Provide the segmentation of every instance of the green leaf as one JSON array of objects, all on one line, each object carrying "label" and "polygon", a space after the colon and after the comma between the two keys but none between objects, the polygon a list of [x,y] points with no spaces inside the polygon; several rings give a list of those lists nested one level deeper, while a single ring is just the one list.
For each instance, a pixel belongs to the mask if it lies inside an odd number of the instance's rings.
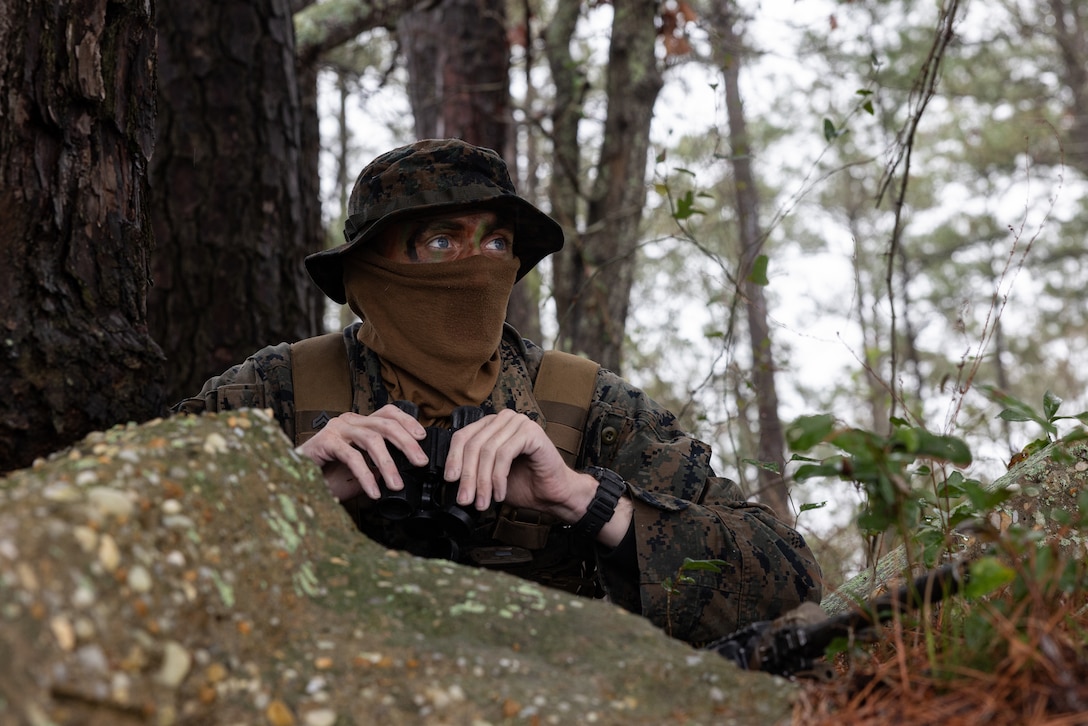
[{"label": "green leaf", "polygon": [[828,659],[832,659],[838,655],[849,651],[854,641],[852,639],[844,637],[834,638],[825,649],[825,655]]},{"label": "green leaf", "polygon": [[787,441],[791,451],[806,451],[828,439],[834,429],[835,419],[831,414],[820,414],[800,417],[793,422],[786,431]]},{"label": "green leaf", "polygon": [[870,100],[866,100],[861,107],[870,115],[875,115],[874,106]]},{"label": "green leaf", "polygon": [[884,448],[883,440],[874,433],[854,428],[848,428],[839,431],[829,438],[829,442],[846,452],[867,461],[871,461],[876,453]]},{"label": "green leaf", "polygon": [[1007,394],[992,386],[981,386],[980,388],[987,397],[1006,407],[997,415],[1000,419],[1012,422],[1038,422],[1048,434],[1052,435],[1056,433],[1056,427],[1050,422],[1049,417],[1043,417],[1029,405]]},{"label": "green leaf", "polygon": [[943,498],[956,499],[967,494],[964,477],[960,472],[954,471],[949,476],[938,488],[936,493],[938,497]]},{"label": "green leaf", "polygon": [[963,482],[963,489],[972,506],[981,514],[987,514],[995,507],[1012,497],[1012,492],[1005,488],[998,488],[989,490],[976,480],[968,479]]},{"label": "green leaf", "polygon": [[747,278],[748,281],[761,286],[767,286],[769,282],[767,275],[768,263],[768,259],[767,255],[761,254],[754,261],[752,269]]},{"label": "green leaf", "polygon": [[726,561],[718,559],[702,560],[694,560],[689,558],[685,558],[680,571],[705,571],[720,572],[722,567],[728,564]]},{"label": "green leaf", "polygon": [[1032,412],[1026,412],[1019,409],[1011,408],[1005,408],[997,415],[1000,419],[1012,422],[1019,422],[1042,421]]},{"label": "green leaf", "polygon": [[984,596],[996,590],[1013,581],[1016,572],[1003,564],[993,557],[983,557],[971,563],[969,567],[969,577],[965,589],[965,594],[969,599]]},{"label": "green leaf", "polygon": [[823,133],[826,141],[833,141],[839,134],[834,125],[830,119],[825,118],[823,122]]},{"label": "green leaf", "polygon": [[705,214],[705,212],[695,207],[694,196],[693,191],[689,190],[682,196],[676,200],[676,209],[673,216],[678,222],[687,219],[696,214]]},{"label": "green leaf", "polygon": [[1047,390],[1044,395],[1044,416],[1049,421],[1053,420],[1054,417],[1064,400],[1054,394],[1049,390]]},{"label": "green leaf", "polygon": [[870,534],[878,534],[884,532],[895,523],[894,517],[883,511],[869,510],[859,514],[856,521],[859,528],[863,533]]},{"label": "green leaf", "polygon": [[1063,441],[1067,443],[1074,443],[1088,439],[1088,431],[1081,429],[1076,429],[1062,438]]},{"label": "green leaf", "polygon": [[757,467],[763,470],[772,472],[773,473],[780,473],[778,465],[776,462],[765,462],[749,458],[745,458],[740,461],[745,464],[749,464]]},{"label": "green leaf", "polygon": [[916,453],[920,449],[921,443],[921,436],[922,430],[914,427],[909,428],[902,428],[895,431],[892,440],[901,445],[902,448],[911,453]]},{"label": "green leaf", "polygon": [[833,457],[827,461],[834,461],[837,463],[812,464],[804,465],[798,468],[794,475],[795,481],[803,481],[810,478],[823,477],[839,477],[842,473],[841,466],[839,457]]},{"label": "green leaf", "polygon": [[895,432],[893,439],[904,446],[908,452],[920,457],[947,461],[958,466],[968,466],[972,461],[972,455],[967,445],[961,439],[951,436],[935,435],[921,428],[916,427],[909,429],[900,429]]},{"label": "green leaf", "polygon": [[816,503],[803,503],[799,509],[799,513],[812,510],[821,509],[827,505],[827,501],[824,501]]}]

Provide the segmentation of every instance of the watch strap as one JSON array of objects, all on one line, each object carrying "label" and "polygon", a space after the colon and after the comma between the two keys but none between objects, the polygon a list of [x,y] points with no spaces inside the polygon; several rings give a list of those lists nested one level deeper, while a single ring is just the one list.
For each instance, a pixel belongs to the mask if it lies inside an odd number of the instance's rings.
[{"label": "watch strap", "polygon": [[612,517],[619,500],[627,491],[626,482],[617,474],[607,468],[592,466],[582,470],[593,477],[598,481],[598,487],[584,515],[571,529],[578,539],[592,541]]}]

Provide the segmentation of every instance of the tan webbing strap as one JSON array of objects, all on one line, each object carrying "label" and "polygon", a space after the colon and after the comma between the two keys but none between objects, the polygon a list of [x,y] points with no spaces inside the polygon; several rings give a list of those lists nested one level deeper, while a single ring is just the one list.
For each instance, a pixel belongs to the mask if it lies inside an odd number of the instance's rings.
[{"label": "tan webbing strap", "polygon": [[352,410],[353,392],[343,333],[335,332],[299,341],[291,345],[292,365],[292,381],[296,411],[295,416],[295,445],[300,445],[310,438],[330,420],[341,413]]},{"label": "tan webbing strap", "polygon": [[574,467],[580,450],[583,431],[596,387],[597,373],[600,367],[598,363],[578,356],[558,351],[550,350],[545,352],[534,386],[534,395],[547,423],[546,431],[549,437],[559,450],[568,466]]},{"label": "tan webbing strap", "polygon": [[[546,420],[546,434],[557,448],[568,466],[575,467],[580,451],[584,428],[596,388],[597,373],[600,367],[596,362],[575,355],[550,350],[545,352],[534,385],[533,394]],[[530,550],[538,550],[545,547],[551,527],[559,520],[540,512],[517,508],[503,504],[492,535],[495,539]]]},{"label": "tan webbing strap", "polygon": [[494,539],[530,550],[543,549],[546,545],[551,526],[560,520],[540,511],[514,507],[504,503],[501,507],[492,535]]}]

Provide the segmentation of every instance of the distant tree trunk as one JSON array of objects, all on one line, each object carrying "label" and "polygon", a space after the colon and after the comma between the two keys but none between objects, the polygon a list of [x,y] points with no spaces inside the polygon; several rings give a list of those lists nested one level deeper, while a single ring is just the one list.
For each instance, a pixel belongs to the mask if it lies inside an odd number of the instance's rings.
[{"label": "distant tree trunk", "polygon": [[[299,171],[299,199],[302,209],[302,252],[306,254],[323,249],[327,246],[328,236],[323,219],[320,168],[321,140],[317,82],[318,70],[316,61],[305,65],[300,62],[297,72],[300,95],[300,139],[301,149]],[[325,332],[324,315],[326,307],[330,302],[315,284],[311,283],[307,274],[302,273],[308,288],[309,299],[306,310],[310,313],[306,328],[315,332]]]},{"label": "distant tree trunk", "polygon": [[881,435],[890,435],[889,409],[888,402],[890,394],[889,388],[880,375],[885,356],[879,341],[877,322],[872,312],[871,300],[865,291],[869,289],[862,275],[862,262],[864,255],[857,241],[862,239],[862,232],[858,227],[856,217],[850,216],[849,223],[852,239],[856,240],[853,257],[854,287],[857,292],[854,297],[854,313],[857,318],[864,356],[865,372],[865,397],[868,404],[871,430]]},{"label": "distant tree trunk", "polygon": [[552,49],[553,33],[549,31],[549,63],[558,86],[554,123],[556,181],[564,186],[553,192],[553,210],[568,232],[568,246],[554,261],[554,282],[559,319],[561,348],[586,355],[618,373],[621,369],[623,343],[642,214],[645,201],[650,122],[662,79],[655,54],[658,3],[647,0],[614,1],[614,14],[605,84],[608,108],[594,182],[587,195],[585,224],[580,233],[571,223],[578,218],[577,173],[579,154],[576,125],[584,81],[570,62],[569,34],[564,42],[560,33],[572,30],[577,18],[570,7],[557,9],[555,40],[559,45]]},{"label": "distant tree trunk", "polygon": [[295,62],[292,21],[287,0],[227,0],[213,3],[161,0],[158,13],[159,103],[158,143],[151,168],[152,210],[157,246],[154,262],[155,287],[150,295],[149,318],[153,333],[167,353],[171,400],[195,393],[206,378],[240,361],[263,345],[302,338],[315,333],[314,297],[302,265],[303,256],[314,248],[311,229],[315,219],[302,200],[301,105]]},{"label": "distant tree trunk", "polygon": [[583,196],[580,184],[582,160],[578,137],[578,127],[584,115],[583,104],[587,83],[584,73],[574,61],[570,47],[580,15],[580,3],[558,3],[554,15],[546,28],[544,47],[555,91],[551,115],[552,129],[552,170],[548,192],[552,215],[563,227],[566,241],[564,250],[553,256],[553,285],[561,334],[558,347],[570,352],[572,340],[562,332],[577,327],[569,318],[576,313],[572,303],[579,295],[586,278],[584,259],[584,242],[579,233],[579,210]]},{"label": "distant tree trunk", "polygon": [[501,154],[505,149],[509,126],[509,45],[507,41],[503,0],[446,0],[432,10],[408,13],[398,22],[399,36],[406,53],[410,79],[409,92],[417,136],[421,138],[457,138],[494,149]]},{"label": "distant tree trunk", "polygon": [[1065,151],[1065,157],[1068,163],[1083,174],[1088,175],[1088,11],[1081,0],[1049,0],[1047,4],[1051,11],[1050,16],[1053,22],[1048,29],[1057,44],[1063,70],[1062,79],[1069,92],[1069,117],[1071,121]]},{"label": "distant tree trunk", "polygon": [[765,236],[760,228],[758,191],[751,164],[751,152],[744,111],[738,83],[742,54],[742,40],[734,29],[735,18],[728,7],[722,7],[715,18],[714,25],[721,38],[721,44],[717,46],[724,77],[724,87],[728,120],[741,251],[738,279],[746,309],[752,356],[752,382],[758,410],[759,438],[757,457],[760,463],[758,499],[772,508],[780,518],[788,522],[793,520],[784,476],[785,462],[784,430],[779,416],[775,376],[775,365],[763,285],[750,277],[757,260],[762,253]]},{"label": "distant tree trunk", "polygon": [[[407,13],[398,23],[398,36],[405,51],[409,76],[408,94],[413,113],[417,138],[458,138],[472,144],[493,149],[504,157],[516,180],[517,158],[508,150],[513,149],[510,118],[509,80],[510,52],[505,19],[505,0],[446,0],[429,9]],[[539,334],[539,310],[530,285],[518,284],[513,291],[507,318],[522,334],[532,338]]]},{"label": "distant tree trunk", "polygon": [[154,29],[150,6],[143,2],[95,0],[80,3],[9,0],[0,5],[0,165],[0,321],[3,343],[0,373],[0,472],[22,467],[94,430],[159,414],[162,404],[162,355],[146,330],[146,298],[152,237],[147,221],[147,165],[154,143]]}]

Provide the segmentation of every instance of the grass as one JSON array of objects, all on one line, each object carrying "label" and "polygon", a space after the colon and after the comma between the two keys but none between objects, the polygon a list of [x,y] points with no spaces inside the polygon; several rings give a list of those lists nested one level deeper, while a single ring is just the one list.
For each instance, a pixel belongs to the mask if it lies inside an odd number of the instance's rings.
[{"label": "grass", "polygon": [[829,682],[805,682],[793,713],[794,724],[812,725],[925,724],[1068,726],[1088,724],[1088,586],[1084,561],[1064,558],[1031,558],[1017,563],[1017,581],[980,601],[969,602],[958,597],[919,620],[906,615],[883,626],[883,638],[872,646],[835,657],[836,677]]}]

